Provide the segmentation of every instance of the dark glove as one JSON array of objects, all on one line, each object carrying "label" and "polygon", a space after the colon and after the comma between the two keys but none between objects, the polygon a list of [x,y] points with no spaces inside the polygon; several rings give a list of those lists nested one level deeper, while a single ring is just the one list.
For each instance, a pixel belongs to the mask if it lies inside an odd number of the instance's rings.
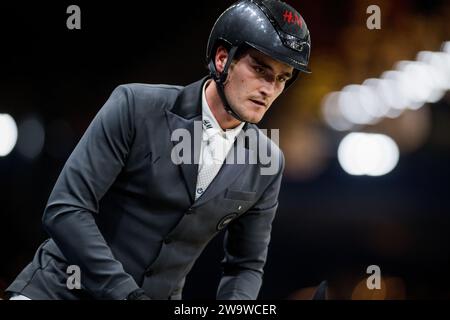
[{"label": "dark glove", "polygon": [[142,289],[138,289],[132,292],[127,296],[127,300],[151,300],[151,298],[147,296],[144,290]]}]

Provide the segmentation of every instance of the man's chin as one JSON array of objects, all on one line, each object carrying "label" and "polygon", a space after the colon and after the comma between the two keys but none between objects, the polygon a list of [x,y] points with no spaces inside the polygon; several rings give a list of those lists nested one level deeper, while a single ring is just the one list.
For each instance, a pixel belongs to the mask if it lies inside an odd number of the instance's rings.
[{"label": "man's chin", "polygon": [[263,117],[265,112],[261,112],[263,111],[261,107],[257,107],[252,106],[246,108],[248,109],[244,110],[237,110],[237,112],[240,118],[246,122],[257,124],[261,121]]},{"label": "man's chin", "polygon": [[262,120],[262,116],[258,114],[251,114],[243,117],[241,118],[247,122],[257,124]]}]

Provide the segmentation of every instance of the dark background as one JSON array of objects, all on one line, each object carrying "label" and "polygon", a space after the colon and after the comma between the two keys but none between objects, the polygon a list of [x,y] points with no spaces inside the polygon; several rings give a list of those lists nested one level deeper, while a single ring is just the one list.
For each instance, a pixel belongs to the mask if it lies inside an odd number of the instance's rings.
[{"label": "dark background", "polygon": [[[412,46],[408,52],[401,44],[393,45],[389,55],[373,51],[357,38],[344,36],[350,26],[354,26],[362,39],[367,35],[365,7],[358,1],[287,1],[299,10],[307,22],[313,39],[312,62],[313,75],[301,77],[287,97],[277,102],[260,127],[279,128],[283,139],[294,139],[282,134],[285,127],[314,127],[327,142],[328,151],[322,158],[324,165],[306,178],[292,170],[286,172],[280,196],[279,212],[273,226],[272,240],[260,297],[264,299],[305,299],[322,280],[329,280],[329,298],[344,299],[367,298],[420,299],[449,299],[450,206],[449,97],[429,106],[430,129],[422,143],[413,150],[402,153],[397,167],[388,175],[376,178],[350,176],[341,169],[334,153],[341,133],[334,132],[321,123],[319,112],[320,100],[311,99],[323,91],[340,89],[343,85],[378,75],[401,59],[412,59],[418,50],[440,50],[425,34],[418,34],[406,40]],[[47,237],[41,226],[40,221],[48,196],[65,161],[94,116],[117,85],[130,82],[188,84],[206,75],[205,56],[207,38],[215,19],[234,1],[135,2],[93,4],[88,1],[0,5],[0,113],[9,113],[18,121],[30,115],[38,116],[46,131],[45,144],[39,156],[31,161],[14,150],[6,157],[0,157],[0,288],[2,292],[32,257],[39,244]],[[377,37],[388,43],[397,37],[401,38],[410,18],[425,23],[448,10],[447,1],[373,1],[390,13],[383,16],[383,29]],[[184,294],[187,299],[214,298],[220,276],[221,242],[220,236],[209,245],[188,277]],[[356,286],[367,277],[366,268],[370,265],[380,266],[384,280],[390,283],[390,291],[381,296],[361,293]],[[81,7],[81,30],[68,30],[66,9],[72,3]],[[332,83],[324,61],[324,54],[344,71],[334,71]],[[351,59],[352,55],[367,50],[369,58],[364,62]],[[301,160],[287,156],[287,167]],[[438,41],[450,40],[450,34],[445,27],[440,33],[448,36]],[[312,150],[304,150],[305,157]]]}]

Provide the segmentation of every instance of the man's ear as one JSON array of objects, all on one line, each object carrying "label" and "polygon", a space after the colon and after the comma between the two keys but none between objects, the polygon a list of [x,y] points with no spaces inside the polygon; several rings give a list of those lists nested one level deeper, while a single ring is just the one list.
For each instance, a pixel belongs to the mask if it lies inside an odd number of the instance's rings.
[{"label": "man's ear", "polygon": [[228,51],[225,47],[220,45],[217,49],[216,51],[215,60],[216,70],[220,73],[222,73],[225,67],[228,57]]}]

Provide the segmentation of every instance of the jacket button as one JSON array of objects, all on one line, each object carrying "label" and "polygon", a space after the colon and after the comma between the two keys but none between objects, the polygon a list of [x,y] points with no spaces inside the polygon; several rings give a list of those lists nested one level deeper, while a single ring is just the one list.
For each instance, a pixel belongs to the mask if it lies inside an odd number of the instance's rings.
[{"label": "jacket button", "polygon": [[186,214],[190,214],[194,213],[194,209],[193,208],[189,208],[186,213]]},{"label": "jacket button", "polygon": [[149,268],[149,270],[148,268],[145,272],[145,276],[147,277],[151,277],[149,276],[153,275],[153,270]]},{"label": "jacket button", "polygon": [[172,241],[173,240],[169,237],[168,237],[163,240],[165,244],[170,244]]}]

